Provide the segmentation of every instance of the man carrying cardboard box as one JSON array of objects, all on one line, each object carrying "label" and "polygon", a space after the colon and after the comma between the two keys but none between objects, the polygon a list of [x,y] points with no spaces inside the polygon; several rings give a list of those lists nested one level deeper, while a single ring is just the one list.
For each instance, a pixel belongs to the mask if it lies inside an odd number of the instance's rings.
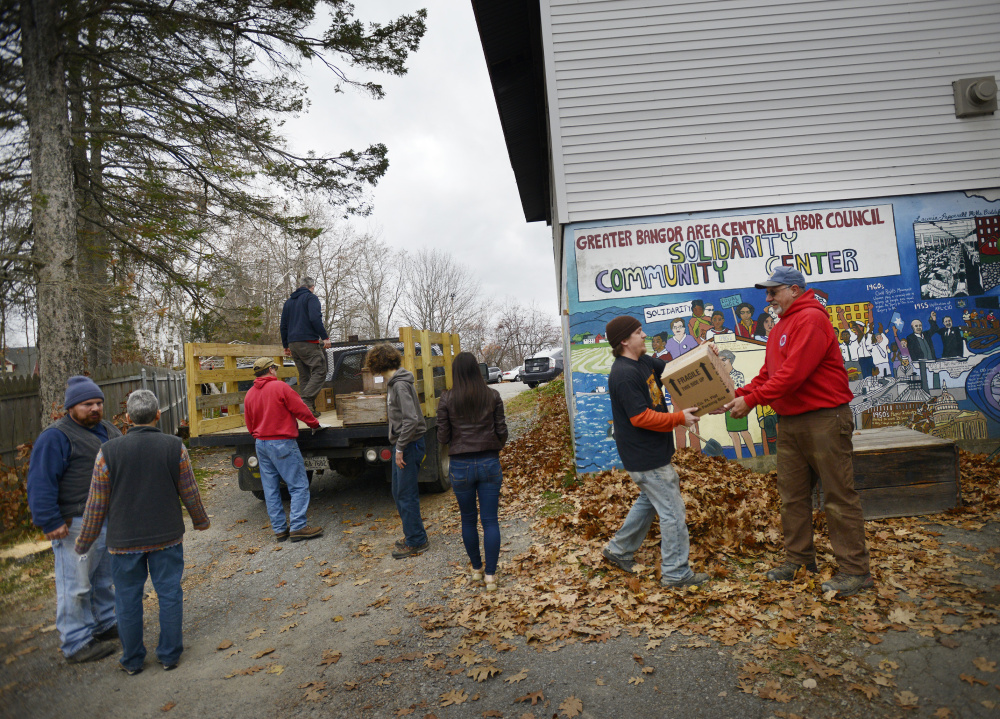
[{"label": "man carrying cardboard box", "polygon": [[854,486],[852,433],[855,425],[849,403],[853,397],[835,333],[826,309],[807,288],[803,274],[783,265],[756,288],[765,290],[767,300],[781,317],[767,342],[764,366],[750,384],[736,390],[736,398],[723,407],[735,418],[745,417],[756,405],[771,405],[779,416],[780,441],[777,447],[777,477],[786,555],[785,563],[767,573],[769,580],[790,581],[802,567],[817,573],[812,520],[812,491],[817,478],[822,482],[830,541],[839,566],[837,575],[822,584],[823,592],[834,591],[842,598],[872,586],[860,498]]},{"label": "man carrying cardboard box", "polygon": [[685,520],[685,510],[679,487],[679,477],[670,462],[674,451],[672,431],[679,425],[693,426],[697,420],[696,407],[672,413],[667,411],[660,378],[665,362],[646,354],[646,336],[638,320],[629,316],[618,316],[606,324],[606,336],[615,357],[609,377],[609,391],[612,407],[616,445],[624,466],[641,491],[620,529],[604,549],[602,556],[628,573],[635,573],[633,556],[648,533],[654,516],[659,518],[661,537],[661,582],[663,586],[679,588],[700,585],[710,578],[706,573],[693,573],[689,564],[689,538]]}]

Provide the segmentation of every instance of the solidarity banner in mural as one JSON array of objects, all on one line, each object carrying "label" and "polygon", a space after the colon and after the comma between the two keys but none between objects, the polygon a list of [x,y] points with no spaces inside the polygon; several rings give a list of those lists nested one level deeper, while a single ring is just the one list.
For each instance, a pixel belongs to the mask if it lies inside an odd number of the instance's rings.
[{"label": "solidarity banner in mural", "polygon": [[580,301],[600,300],[751,286],[772,273],[779,264],[793,267],[804,273],[807,283],[898,275],[900,268],[892,205],[869,206],[740,216],[581,229],[573,231]]}]

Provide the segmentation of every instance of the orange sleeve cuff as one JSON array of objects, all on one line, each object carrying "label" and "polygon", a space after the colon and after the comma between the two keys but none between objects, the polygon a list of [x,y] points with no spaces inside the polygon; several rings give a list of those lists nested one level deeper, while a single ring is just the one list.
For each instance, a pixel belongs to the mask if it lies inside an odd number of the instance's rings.
[{"label": "orange sleeve cuff", "polygon": [[670,413],[657,412],[647,408],[641,414],[631,417],[630,421],[633,426],[660,432],[668,432],[679,426],[684,424],[684,415],[683,411],[679,411]]}]

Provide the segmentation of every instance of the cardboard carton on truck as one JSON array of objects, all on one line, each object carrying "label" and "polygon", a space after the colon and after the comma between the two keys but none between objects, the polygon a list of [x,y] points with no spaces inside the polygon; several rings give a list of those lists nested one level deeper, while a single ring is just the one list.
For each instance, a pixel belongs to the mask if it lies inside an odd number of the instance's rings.
[{"label": "cardboard carton on truck", "polygon": [[735,389],[733,381],[723,367],[720,359],[710,346],[706,343],[667,363],[661,376],[664,391],[669,393],[674,410],[682,410],[691,407],[699,407],[697,414],[701,416],[720,408],[735,397]]}]

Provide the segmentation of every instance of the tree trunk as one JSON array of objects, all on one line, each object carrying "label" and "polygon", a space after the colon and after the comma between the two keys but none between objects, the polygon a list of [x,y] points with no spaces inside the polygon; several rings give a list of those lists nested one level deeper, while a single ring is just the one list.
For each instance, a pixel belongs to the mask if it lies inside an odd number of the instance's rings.
[{"label": "tree trunk", "polygon": [[[94,91],[91,97],[89,120],[83,90],[84,80],[81,65],[69,68],[67,74],[68,86],[71,91],[70,108],[73,171],[76,201],[79,212],[77,219],[79,284],[78,295],[82,307],[87,366],[92,371],[97,367],[110,364],[112,360],[111,317],[109,273],[109,244],[107,234],[103,228],[106,217],[103,209],[102,146],[99,139],[87,136],[84,129],[88,124],[98,126],[101,122],[101,104]],[[93,63],[89,79],[91,85],[96,85]],[[66,39],[73,46],[77,41],[75,35]]]},{"label": "tree trunk", "polygon": [[29,136],[35,275],[37,290],[40,391],[43,428],[52,421],[52,412],[62,407],[67,376],[80,371],[83,359],[79,347],[80,314],[74,290],[76,279],[76,212],[70,151],[71,145],[62,39],[58,31],[60,3],[56,0],[22,0],[20,11],[22,51]]}]

